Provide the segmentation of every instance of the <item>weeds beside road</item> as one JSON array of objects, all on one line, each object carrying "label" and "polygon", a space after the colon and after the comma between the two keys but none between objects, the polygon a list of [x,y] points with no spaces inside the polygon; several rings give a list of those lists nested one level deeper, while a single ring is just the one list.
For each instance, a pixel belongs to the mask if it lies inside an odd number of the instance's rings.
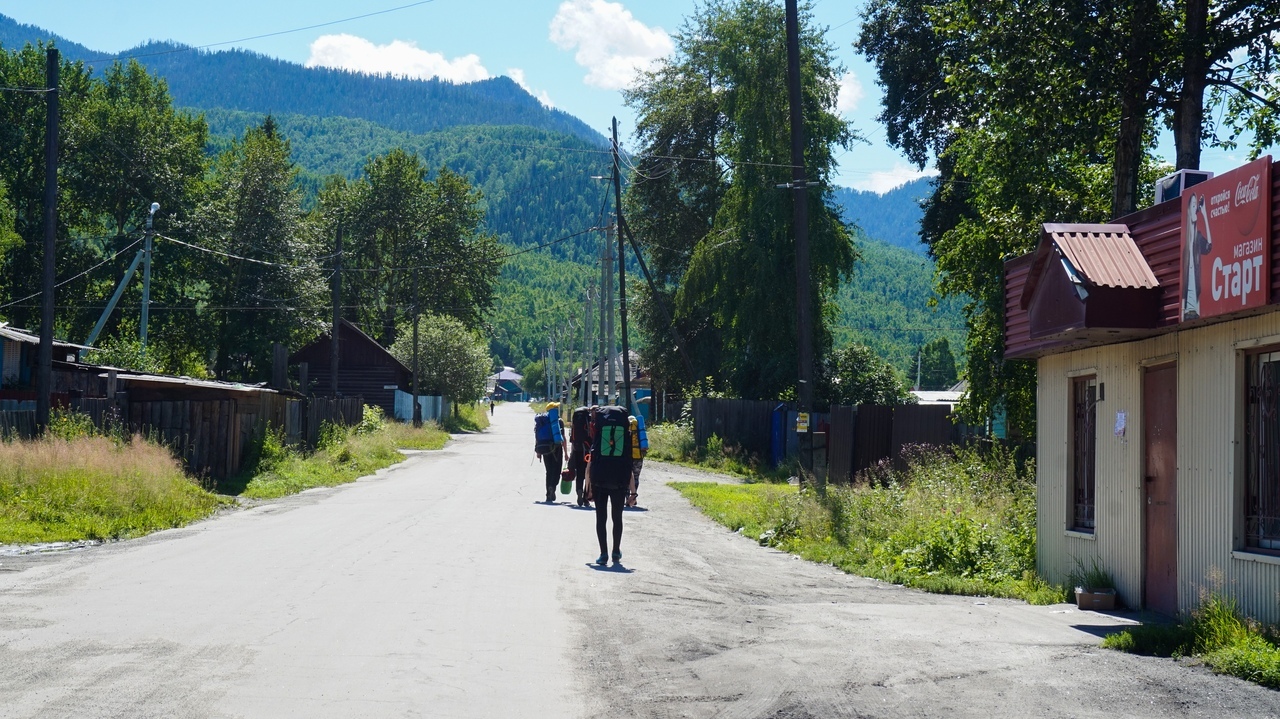
[{"label": "weeds beside road", "polygon": [[[255,499],[276,498],[311,488],[346,483],[404,460],[400,449],[433,450],[443,448],[450,434],[436,423],[427,423],[422,429],[383,420],[379,412],[366,408],[365,420],[355,428],[325,427],[319,449],[311,453],[287,447],[278,435],[266,434],[241,475],[221,483],[214,494],[203,481],[185,474],[181,463],[166,447],[145,437],[98,431],[85,416],[55,412],[48,436],[32,441],[0,441],[0,544],[119,539],[190,524],[234,503],[233,494]],[[464,405],[448,425],[455,431],[481,431],[489,425],[487,413]]]},{"label": "weeds beside road", "polygon": [[995,449],[986,454],[973,450],[915,450],[904,474],[878,468],[858,486],[830,485],[823,490],[768,483],[733,485],[706,483],[677,483],[672,485],[713,519],[762,543],[853,573],[932,592],[1019,598],[1038,605],[1066,601],[1065,589],[1047,584],[1035,574],[1035,494],[1033,469],[1019,469],[1010,453]]}]

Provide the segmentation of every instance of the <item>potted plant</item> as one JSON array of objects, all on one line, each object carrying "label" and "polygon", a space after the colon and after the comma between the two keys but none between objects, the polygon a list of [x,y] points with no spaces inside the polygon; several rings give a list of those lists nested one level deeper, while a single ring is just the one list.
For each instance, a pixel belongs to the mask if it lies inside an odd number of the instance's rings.
[{"label": "potted plant", "polygon": [[1090,566],[1086,568],[1079,558],[1075,559],[1076,567],[1069,576],[1070,585],[1074,587],[1075,597],[1078,608],[1099,611],[1115,610],[1117,595],[1112,577],[1099,563],[1096,557],[1090,561]]}]

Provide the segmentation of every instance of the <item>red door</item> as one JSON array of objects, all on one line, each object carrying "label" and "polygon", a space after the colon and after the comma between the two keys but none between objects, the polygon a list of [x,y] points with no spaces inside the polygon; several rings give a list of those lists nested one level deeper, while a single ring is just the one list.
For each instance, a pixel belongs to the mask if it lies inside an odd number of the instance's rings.
[{"label": "red door", "polygon": [[1144,518],[1144,608],[1169,615],[1176,615],[1178,608],[1177,554],[1177,505],[1176,501],[1177,457],[1177,375],[1176,364],[1147,370],[1144,375],[1143,394],[1144,483],[1145,491]]}]

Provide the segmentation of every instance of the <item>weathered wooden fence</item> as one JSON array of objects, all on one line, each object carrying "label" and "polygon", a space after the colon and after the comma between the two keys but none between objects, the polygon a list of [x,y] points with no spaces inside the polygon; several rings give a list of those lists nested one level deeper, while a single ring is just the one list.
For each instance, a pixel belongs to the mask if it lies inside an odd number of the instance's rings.
[{"label": "weathered wooden fence", "polygon": [[[810,425],[813,432],[824,432],[826,453],[819,466],[826,466],[831,482],[849,482],[859,472],[889,459],[896,469],[905,469],[901,448],[914,444],[945,446],[962,441],[961,428],[953,422],[949,405],[911,405],[889,406],[861,405],[859,406],[832,406],[829,413],[812,413]],[[782,403],[775,401],[760,401],[700,398],[693,400],[694,432],[698,445],[703,447],[712,434],[719,436],[726,446],[735,446],[748,454],[767,461],[774,453],[771,443],[775,411]],[[783,429],[787,456],[797,452],[794,408],[787,407]]]},{"label": "weathered wooden fence", "polygon": [[36,432],[35,410],[6,410],[0,412],[0,439],[5,440],[18,438],[27,439],[35,436]]}]

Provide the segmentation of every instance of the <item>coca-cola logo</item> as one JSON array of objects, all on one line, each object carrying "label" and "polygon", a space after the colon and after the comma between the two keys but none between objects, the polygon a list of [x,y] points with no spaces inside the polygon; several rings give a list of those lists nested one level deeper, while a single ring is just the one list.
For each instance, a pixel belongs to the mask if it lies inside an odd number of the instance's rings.
[{"label": "coca-cola logo", "polygon": [[1261,174],[1253,174],[1252,176],[1237,183],[1233,199],[1233,206],[1232,213],[1235,217],[1238,232],[1243,236],[1253,234],[1262,204],[1259,200],[1262,189]]}]

